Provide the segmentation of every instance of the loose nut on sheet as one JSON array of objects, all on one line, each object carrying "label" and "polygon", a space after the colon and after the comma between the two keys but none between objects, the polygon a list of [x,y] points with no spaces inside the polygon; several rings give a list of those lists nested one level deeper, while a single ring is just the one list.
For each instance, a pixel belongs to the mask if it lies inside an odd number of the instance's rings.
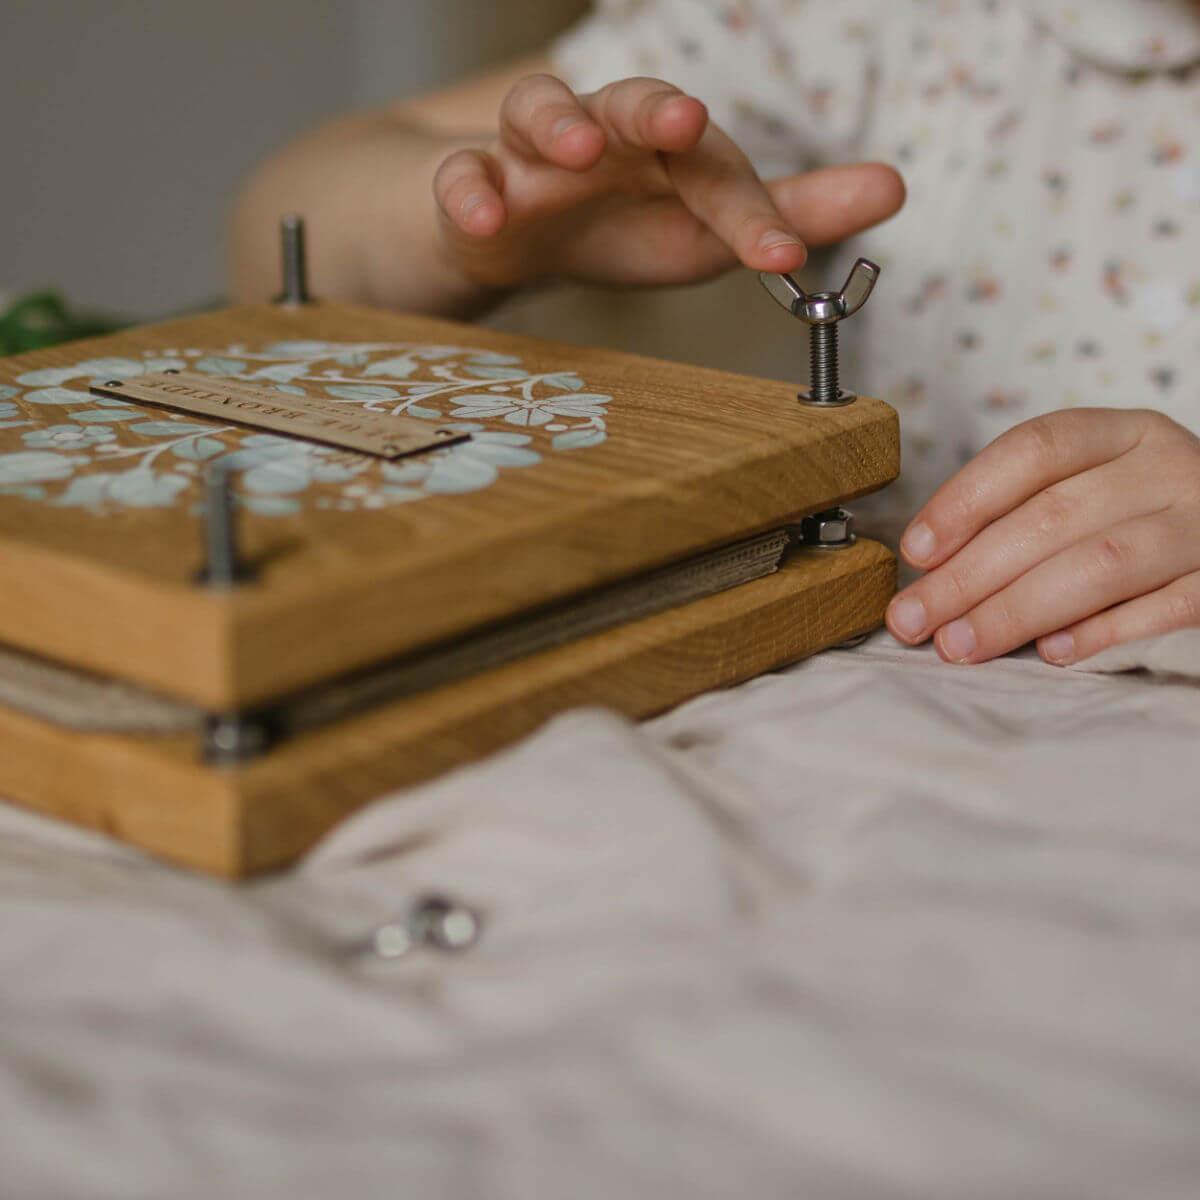
[{"label": "loose nut on sheet", "polygon": [[380,925],[364,943],[354,947],[357,955],[367,954],[383,960],[397,960],[422,946],[445,952],[456,952],[468,949],[477,942],[481,929],[481,922],[477,913],[466,905],[439,895],[428,895],[418,899],[403,918]]}]

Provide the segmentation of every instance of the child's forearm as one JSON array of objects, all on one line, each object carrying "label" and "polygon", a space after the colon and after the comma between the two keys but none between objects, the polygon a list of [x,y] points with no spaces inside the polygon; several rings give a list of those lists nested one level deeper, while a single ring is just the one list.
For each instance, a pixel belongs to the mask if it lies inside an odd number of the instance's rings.
[{"label": "child's forearm", "polygon": [[432,180],[440,162],[458,146],[474,140],[426,128],[400,113],[380,112],[338,118],[309,133],[274,156],[255,172],[238,199],[233,216],[232,245],[234,290],[240,300],[265,301],[279,290],[278,218],[292,212],[303,214],[309,230],[308,253],[312,289],[321,298],[362,302],[389,308],[466,316],[481,312],[499,295],[469,279],[443,256],[432,195]]}]

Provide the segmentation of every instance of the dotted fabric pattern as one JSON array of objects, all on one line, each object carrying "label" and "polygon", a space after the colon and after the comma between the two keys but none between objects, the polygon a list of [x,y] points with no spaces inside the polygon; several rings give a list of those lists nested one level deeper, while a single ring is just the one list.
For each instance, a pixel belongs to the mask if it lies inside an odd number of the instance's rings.
[{"label": "dotted fabric pattern", "polygon": [[1085,3],[1002,0],[847,0],[836,4],[791,0],[608,0],[556,45],[556,65],[568,80],[584,90],[633,73],[660,76],[699,96],[768,177],[836,161],[883,160],[900,168],[910,194],[902,215],[856,240],[828,271],[837,280],[854,254],[865,253],[885,268],[878,294],[855,320],[853,382],[899,408],[904,432],[904,477],[883,503],[899,523],[966,460],[1007,428],[1033,415],[1072,406],[1154,407],[1200,433],[1200,6],[1189,0],[1089,0]]}]

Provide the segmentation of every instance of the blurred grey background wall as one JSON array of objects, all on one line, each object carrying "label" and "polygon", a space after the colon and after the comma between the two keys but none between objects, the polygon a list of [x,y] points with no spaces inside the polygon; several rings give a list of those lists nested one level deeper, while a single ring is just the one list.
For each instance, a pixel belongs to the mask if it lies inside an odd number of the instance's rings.
[{"label": "blurred grey background wall", "polygon": [[[41,287],[57,288],[72,304],[146,320],[220,300],[225,289],[224,222],[237,186],[260,158],[324,116],[432,88],[497,62],[539,49],[588,8],[583,0],[0,0],[0,108],[6,150],[0,174],[0,293],[10,296]],[[788,322],[758,302],[756,282],[744,272],[713,286],[650,295],[576,290],[517,298],[489,322],[509,329],[786,376],[803,356]],[[763,321],[730,320],[746,310],[765,314]]]}]

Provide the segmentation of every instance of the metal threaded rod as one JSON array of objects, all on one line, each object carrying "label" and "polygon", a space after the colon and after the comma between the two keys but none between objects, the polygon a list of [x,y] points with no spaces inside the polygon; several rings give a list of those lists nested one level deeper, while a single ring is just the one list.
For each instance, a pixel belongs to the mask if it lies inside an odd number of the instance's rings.
[{"label": "metal threaded rod", "polygon": [[282,263],[283,267],[283,290],[278,300],[281,304],[300,305],[309,304],[303,218],[297,215],[284,216],[281,222]]},{"label": "metal threaded rod", "polygon": [[204,524],[206,551],[206,566],[203,580],[211,586],[226,587],[234,585],[242,575],[238,560],[233,497],[229,477],[224,469],[213,467],[207,474],[205,482],[205,517]]},{"label": "metal threaded rod", "polygon": [[810,326],[810,401],[817,404],[837,404],[841,397],[838,356],[838,331],[835,323]]}]

